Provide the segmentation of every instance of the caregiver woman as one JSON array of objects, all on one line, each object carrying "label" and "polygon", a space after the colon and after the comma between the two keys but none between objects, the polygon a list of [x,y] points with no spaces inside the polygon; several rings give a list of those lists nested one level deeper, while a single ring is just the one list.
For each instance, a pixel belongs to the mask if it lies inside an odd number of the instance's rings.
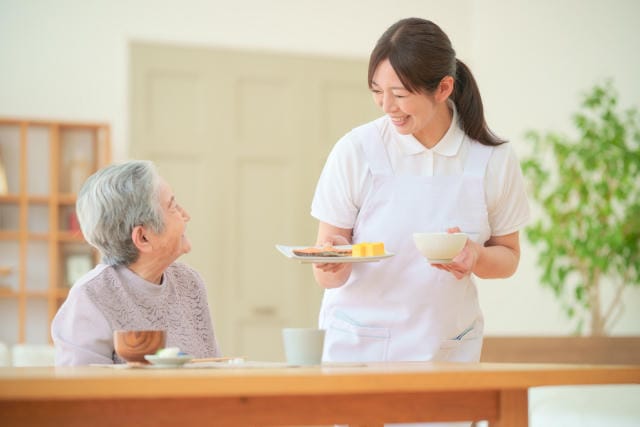
[{"label": "caregiver woman", "polygon": [[[483,319],[472,275],[484,278],[506,278],[515,272],[520,259],[519,230],[528,221],[529,211],[519,163],[510,145],[493,134],[485,122],[479,90],[469,68],[458,59],[447,36],[434,22],[411,17],[395,23],[379,39],[370,57],[368,72],[368,85],[384,116],[351,131],[338,141],[329,156],[318,183],[312,206],[312,216],[319,220],[317,244],[346,244],[380,240],[395,256],[376,263],[339,264],[333,263],[313,264],[316,281],[326,289],[319,318],[320,327],[326,330],[324,359],[328,361],[423,361],[440,360],[470,362],[479,361],[482,343]],[[449,265],[429,264],[412,242],[413,232],[456,230],[479,233]]]}]

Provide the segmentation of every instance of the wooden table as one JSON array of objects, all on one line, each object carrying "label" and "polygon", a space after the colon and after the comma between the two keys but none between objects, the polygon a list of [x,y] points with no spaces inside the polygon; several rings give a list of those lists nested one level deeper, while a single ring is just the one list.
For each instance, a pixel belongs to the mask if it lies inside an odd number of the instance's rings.
[{"label": "wooden table", "polygon": [[0,423],[3,427],[56,425],[71,426],[204,426],[307,425],[346,423],[361,426],[379,426],[386,422],[489,420],[492,426],[524,427],[528,425],[528,388],[539,386],[602,384],[640,384],[640,366],[493,364],[390,363],[318,368],[234,368],[120,369],[97,367],[55,368],[0,368]]}]

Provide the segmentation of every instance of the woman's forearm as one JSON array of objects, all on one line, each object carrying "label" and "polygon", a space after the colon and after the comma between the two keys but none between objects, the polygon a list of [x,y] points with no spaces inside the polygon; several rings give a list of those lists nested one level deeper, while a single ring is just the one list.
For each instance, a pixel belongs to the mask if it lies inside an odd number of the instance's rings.
[{"label": "woman's forearm", "polygon": [[505,236],[493,237],[483,246],[477,245],[477,258],[473,269],[473,273],[480,278],[504,278],[512,276],[515,272],[519,263],[520,253],[518,233],[517,232]]},{"label": "woman's forearm", "polygon": [[479,277],[487,279],[492,278],[504,278],[512,276],[516,271],[519,261],[519,253],[510,248],[502,246],[492,246],[488,247],[484,247],[479,251],[479,255],[472,273]]}]

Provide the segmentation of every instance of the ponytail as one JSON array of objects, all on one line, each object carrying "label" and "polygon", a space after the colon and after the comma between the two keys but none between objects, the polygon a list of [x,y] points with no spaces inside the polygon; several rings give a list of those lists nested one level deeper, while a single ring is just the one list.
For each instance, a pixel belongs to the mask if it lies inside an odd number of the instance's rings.
[{"label": "ponytail", "polygon": [[406,18],[397,22],[387,29],[378,41],[370,57],[368,73],[368,84],[371,89],[374,72],[383,60],[388,59],[405,88],[411,92],[432,93],[446,75],[455,78],[454,90],[450,97],[456,106],[461,127],[467,135],[485,145],[494,146],[508,142],[496,136],[488,127],[484,118],[483,107],[478,87],[472,73],[466,65],[456,58],[456,54],[447,35],[434,22],[419,18]]},{"label": "ponytail", "polygon": [[476,82],[470,70],[463,62],[456,58],[456,72],[454,88],[452,95],[452,99],[456,106],[460,121],[460,125],[466,134],[484,145],[494,146],[508,142],[496,136],[488,127],[484,117],[483,106],[479,90]]}]

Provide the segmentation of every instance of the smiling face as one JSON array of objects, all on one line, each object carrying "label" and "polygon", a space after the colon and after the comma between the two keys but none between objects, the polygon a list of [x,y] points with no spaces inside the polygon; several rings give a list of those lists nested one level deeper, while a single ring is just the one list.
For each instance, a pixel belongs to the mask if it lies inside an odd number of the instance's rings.
[{"label": "smiling face", "polygon": [[191,243],[185,234],[186,224],[190,219],[189,214],[177,202],[170,186],[162,179],[159,185],[159,193],[160,207],[162,212],[164,224],[164,228],[163,232],[159,234],[153,233],[152,245],[155,256],[161,259],[166,259],[172,262],[183,254],[188,253],[191,249]]},{"label": "smiling face", "polygon": [[439,95],[440,85],[433,95],[422,92],[411,92],[406,89],[388,59],[380,62],[373,75],[371,85],[374,101],[389,117],[399,133],[405,135],[412,135],[426,146],[431,147],[436,144],[449,127],[450,115],[445,101],[448,96],[443,99]]}]

